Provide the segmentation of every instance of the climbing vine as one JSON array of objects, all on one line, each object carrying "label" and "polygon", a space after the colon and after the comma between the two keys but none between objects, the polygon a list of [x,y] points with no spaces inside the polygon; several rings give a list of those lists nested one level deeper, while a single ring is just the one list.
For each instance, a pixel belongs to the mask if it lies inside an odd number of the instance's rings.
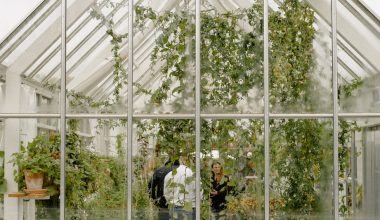
[{"label": "climbing vine", "polygon": [[[259,99],[263,97],[263,5],[258,3],[246,9],[221,13],[212,8],[201,11],[201,106],[203,110],[219,108],[225,111],[242,111],[237,107],[240,102],[247,102],[250,98]],[[274,189],[271,200],[271,208],[274,214],[280,216],[287,213],[301,213],[306,215],[323,211],[330,208],[325,206],[321,198],[329,196],[327,192],[331,192],[332,142],[331,122],[327,120],[283,120],[271,120],[271,171]],[[322,87],[314,76],[316,70],[314,60],[313,41],[316,32],[314,28],[314,12],[306,3],[293,0],[284,0],[277,11],[271,12],[269,16],[270,64],[270,101],[273,111],[298,111],[315,112],[322,101],[315,97]],[[175,105],[178,100],[193,99],[186,90],[195,81],[193,69],[195,34],[194,14],[189,11],[184,11],[157,13],[150,8],[140,6],[136,7],[137,26],[143,29],[145,22],[152,21],[158,34],[151,58],[153,65],[160,65],[159,72],[162,80],[157,88],[141,88],[149,96],[152,103],[160,104],[164,102]],[[227,172],[232,174],[240,169],[236,161],[248,152],[254,153],[253,159],[247,159],[255,164],[258,176],[263,177],[263,144],[259,141],[263,123],[256,120],[249,120],[244,127],[240,120],[204,120],[202,124],[202,153],[206,155],[213,149],[218,149],[222,158],[226,162]],[[145,124],[154,124],[152,133],[157,139],[156,148],[161,152],[169,153],[194,152],[194,122],[190,120],[163,120],[159,121],[146,121]],[[340,136],[340,170],[345,170],[348,165],[345,161],[349,134],[356,126],[342,120]],[[263,206],[263,201],[250,201],[259,211]],[[232,210],[237,201],[232,198],[230,201]],[[356,87],[360,84],[353,83],[351,87]],[[250,92],[256,88],[254,95]],[[241,200],[248,201],[246,196]],[[238,187],[239,183],[231,183]]]},{"label": "climbing vine", "polygon": [[[261,112],[262,105],[254,109],[246,109],[250,100],[261,100],[263,96],[263,4],[256,3],[248,8],[220,13],[214,8],[209,6],[201,12],[201,107],[203,111]],[[271,163],[272,191],[270,205],[274,216],[280,216],[287,213],[298,213],[308,215],[326,210],[332,207],[324,207],[322,198],[332,196],[325,192],[330,192],[332,152],[332,125],[328,120],[279,119],[270,121],[271,131]],[[294,0],[284,0],[277,10],[269,13],[270,97],[271,110],[275,112],[284,110],[288,111],[315,112],[320,102],[317,97],[322,86],[314,78],[315,70],[313,43],[316,31],[314,27],[314,12],[305,2]],[[174,110],[193,109],[194,104],[195,14],[189,10],[167,11],[159,14],[149,7],[135,6],[136,28],[143,33],[148,22],[152,22],[156,35],[155,44],[150,58],[152,62],[151,67],[158,67],[159,84],[153,87],[134,83],[139,92],[148,96],[150,105],[169,104]],[[250,174],[251,170],[245,167],[255,168],[255,175],[262,179],[264,175],[263,121],[259,120],[203,120],[201,124],[203,164],[207,164],[212,158],[210,151],[217,149],[224,163],[226,174],[231,176],[231,185],[237,189],[242,189],[241,174]],[[133,158],[137,167],[135,175],[141,177],[136,183],[145,188],[148,176],[140,171],[147,162],[147,144],[150,137],[155,136],[155,152],[158,157],[167,154],[175,157],[195,154],[195,122],[191,120],[142,120],[137,123],[137,133],[141,156]],[[107,34],[111,38],[114,88],[112,97],[98,102],[91,98],[76,92],[68,92],[71,105],[92,108],[96,108],[101,112],[112,112],[112,106],[120,101],[122,88],[127,82],[127,72],[124,66],[125,58],[121,56],[120,49],[128,34],[120,34],[115,31],[114,22],[95,10],[91,13],[107,27]],[[263,212],[263,184],[250,191],[240,190],[238,195],[229,199],[229,209],[246,216],[249,211]],[[347,161],[348,155],[347,147],[351,132],[357,129],[356,125],[342,120],[340,124],[339,147],[339,174],[342,175],[349,165]],[[145,191],[136,191],[133,201],[137,207],[151,207]],[[351,92],[360,86],[360,80],[341,87],[341,93],[349,96]],[[202,177],[205,183],[210,179],[207,165],[202,171]],[[102,121],[110,127],[117,126],[119,122]],[[206,193],[209,185],[203,184]],[[239,107],[241,103],[246,103],[245,107]],[[247,208],[239,211],[238,206]],[[208,215],[205,210],[204,219]],[[253,192],[257,198],[252,198]]]}]

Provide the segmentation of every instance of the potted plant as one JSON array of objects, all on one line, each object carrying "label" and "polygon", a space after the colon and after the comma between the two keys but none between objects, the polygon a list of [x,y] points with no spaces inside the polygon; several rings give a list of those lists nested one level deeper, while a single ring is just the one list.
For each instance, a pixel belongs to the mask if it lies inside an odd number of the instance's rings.
[{"label": "potted plant", "polygon": [[15,167],[17,164],[18,170],[14,170],[15,181],[18,182],[21,189],[25,187],[30,190],[35,190],[39,188],[41,189],[43,185],[43,181],[45,178],[45,182],[55,182],[59,181],[59,156],[57,157],[59,150],[59,137],[54,134],[49,135],[43,134],[35,137],[32,141],[28,143],[26,147],[21,142],[21,147],[19,152],[13,154],[11,162]]}]

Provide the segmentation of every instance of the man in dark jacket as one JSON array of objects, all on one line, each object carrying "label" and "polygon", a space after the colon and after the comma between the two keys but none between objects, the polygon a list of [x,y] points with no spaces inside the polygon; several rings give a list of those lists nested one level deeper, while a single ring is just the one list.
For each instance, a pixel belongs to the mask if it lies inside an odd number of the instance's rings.
[{"label": "man in dark jacket", "polygon": [[178,166],[179,164],[178,160],[171,162],[170,160],[165,163],[165,165],[161,167],[156,170],[155,171],[148,185],[150,194],[150,196],[153,200],[155,205],[159,207],[158,220],[165,220],[169,219],[169,212],[167,202],[163,194],[164,188],[164,181],[165,177],[168,173],[172,171],[173,167],[174,166]]}]

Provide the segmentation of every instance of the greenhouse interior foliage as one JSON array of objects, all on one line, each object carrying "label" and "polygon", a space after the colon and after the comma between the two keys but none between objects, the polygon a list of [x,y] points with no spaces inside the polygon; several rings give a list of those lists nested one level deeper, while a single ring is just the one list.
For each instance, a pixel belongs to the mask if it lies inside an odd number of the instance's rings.
[{"label": "greenhouse interior foliage", "polygon": [[[168,203],[169,219],[179,219],[174,209],[193,213],[196,219],[215,219],[213,186],[215,161],[221,166],[226,188],[221,219],[379,219],[380,212],[380,2],[372,0],[75,0],[34,0],[14,11],[7,10],[6,3],[2,0],[3,15],[14,16],[14,26],[0,35],[0,219],[157,219],[161,211],[151,194],[152,175],[167,161],[178,161],[193,173],[184,183],[193,185],[194,192],[185,191],[182,195],[194,195],[193,202],[184,202],[179,206]],[[43,177],[42,189],[30,188],[26,170]],[[177,176],[177,167],[169,173]]]}]

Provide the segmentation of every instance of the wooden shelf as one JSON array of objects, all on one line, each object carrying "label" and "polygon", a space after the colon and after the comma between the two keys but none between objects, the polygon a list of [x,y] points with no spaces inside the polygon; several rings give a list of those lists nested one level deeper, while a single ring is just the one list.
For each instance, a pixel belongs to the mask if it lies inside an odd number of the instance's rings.
[{"label": "wooden shelf", "polygon": [[50,197],[47,193],[43,194],[27,194],[23,192],[13,192],[15,193],[10,193],[9,192],[8,197],[24,199],[28,199],[45,200],[50,199]]}]

